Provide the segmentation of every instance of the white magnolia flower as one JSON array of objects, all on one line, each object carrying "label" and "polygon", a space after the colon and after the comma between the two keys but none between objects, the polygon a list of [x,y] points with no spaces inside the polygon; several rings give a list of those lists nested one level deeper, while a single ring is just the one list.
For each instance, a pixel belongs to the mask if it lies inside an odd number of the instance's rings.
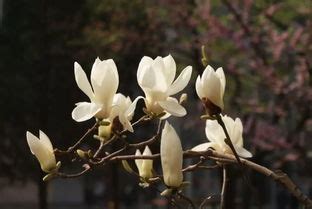
[{"label": "white magnolia flower", "polygon": [[[153,171],[152,173],[153,165],[153,160],[145,159],[137,159],[136,158],[135,163],[138,169],[139,173],[140,176],[145,179],[148,179],[153,177]],[[146,146],[144,152],[143,151],[143,156],[148,156],[152,155],[152,154],[148,146]],[[136,156],[140,156],[142,155],[140,151],[140,150],[137,149],[135,155]]]},{"label": "white magnolia flower", "polygon": [[[218,123],[216,120],[207,120],[206,122],[206,126],[205,130],[206,134],[207,137],[210,142],[198,145],[191,150],[196,151],[205,151],[209,148],[213,148],[214,149],[218,152],[229,154],[233,154],[233,153],[230,147],[224,141],[226,137],[224,132],[222,128]],[[235,122],[232,118],[225,115],[226,116],[222,116],[222,119],[225,125],[231,140],[236,151],[239,156],[244,158],[248,158],[252,157],[252,154],[244,148],[243,147],[243,136],[242,138],[243,128],[242,123],[240,119],[236,117]]]},{"label": "white magnolia flower", "polygon": [[183,152],[179,136],[177,134],[174,128],[166,121],[163,131],[162,131],[160,147],[161,165],[162,165],[163,175],[164,181],[167,186],[174,187],[179,187],[181,184],[183,180],[182,166],[183,162]]},{"label": "white magnolia flower", "polygon": [[[205,104],[206,108],[208,108],[209,109],[211,114],[213,114],[220,113],[224,108],[223,97],[225,89],[226,82],[224,73],[222,68],[218,68],[215,72],[214,70],[209,64],[204,71],[202,75],[202,77],[198,76],[196,82],[196,91],[199,97]],[[218,110],[213,110],[217,108]]]},{"label": "white magnolia flower", "polygon": [[117,89],[119,84],[119,78],[116,65],[112,59],[105,60],[101,61],[98,57],[94,63],[91,72],[91,85],[89,82],[85,73],[81,67],[76,61],[74,65],[76,82],[78,86],[89,98],[91,102],[81,102],[77,103],[75,108],[72,113],[72,118],[78,122],[81,122],[89,119],[93,117],[100,119],[104,119],[110,122],[112,122],[115,117],[118,116],[120,121],[127,130],[133,131],[130,121],[132,118],[135,108],[137,100],[132,103],[130,99],[121,94],[116,94]]},{"label": "white magnolia flower", "polygon": [[39,133],[39,138],[35,136],[31,133],[27,131],[26,136],[29,147],[32,154],[35,155],[39,162],[43,171],[48,173],[56,169],[56,161],[53,149],[53,147],[50,140],[46,134],[40,130]]},{"label": "white magnolia flower", "polygon": [[181,73],[175,81],[174,80],[176,73],[176,64],[174,60],[171,55],[164,57],[157,57],[154,61],[152,58],[145,56],[140,61],[137,73],[137,78],[139,86],[141,87],[145,94],[145,98],[144,98],[147,110],[154,113],[158,114],[164,111],[175,116],[183,117],[186,113],[185,108],[178,103],[177,99],[169,96],[176,94],[185,88],[189,81],[191,76],[192,70],[192,66],[187,66]]}]

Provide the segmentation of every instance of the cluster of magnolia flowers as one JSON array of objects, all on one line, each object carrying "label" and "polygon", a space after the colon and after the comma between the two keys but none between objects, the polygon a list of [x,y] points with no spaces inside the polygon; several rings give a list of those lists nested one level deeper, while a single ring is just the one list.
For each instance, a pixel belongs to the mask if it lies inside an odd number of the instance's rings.
[{"label": "cluster of magnolia flowers", "polygon": [[[131,121],[134,115],[137,103],[140,99],[144,100],[145,104],[144,112],[164,120],[171,116],[181,117],[187,114],[186,109],[181,105],[177,99],[172,96],[182,91],[188,85],[192,72],[192,66],[187,66],[176,79],[176,64],[171,55],[164,57],[158,57],[154,59],[145,56],[140,61],[137,72],[137,80],[146,97],[140,96],[133,100],[120,93],[117,93],[119,82],[119,77],[116,65],[112,59],[104,60],[96,59],[92,67],[90,79],[91,84],[81,66],[76,61],[74,67],[75,79],[78,86],[88,97],[90,101],[77,103],[72,113],[72,117],[75,121],[80,122],[95,118],[99,122],[98,133],[99,139],[104,141],[110,139],[115,130],[134,132]],[[223,69],[219,68],[215,71],[211,66],[207,66],[202,75],[197,77],[196,84],[196,92],[203,103],[207,114],[210,118],[206,122],[205,132],[209,142],[195,146],[192,151],[197,152],[201,152],[213,149],[218,152],[229,154],[233,154],[233,151],[225,141],[226,136],[222,128],[214,117],[216,115],[220,115],[225,125],[236,152],[241,157],[247,158],[252,156],[250,152],[243,148],[243,140],[242,136],[243,130],[242,122],[239,118],[233,119],[221,113],[224,108],[223,97],[226,83]],[[160,152],[164,183],[170,187],[178,187],[182,184],[183,178],[182,168],[183,160],[183,151],[180,138],[173,127],[166,121],[161,133],[160,146]],[[39,130],[39,138],[28,132],[26,135],[28,144],[33,155],[35,155],[39,162],[43,171],[48,173],[57,172],[60,166],[57,162],[52,145],[48,136]],[[148,179],[153,177],[153,160],[149,159],[136,159],[135,163],[138,169],[139,176],[143,179]],[[147,145],[143,152],[136,150],[135,156],[150,156],[152,153]],[[118,126],[114,126],[116,119],[118,122]]]}]

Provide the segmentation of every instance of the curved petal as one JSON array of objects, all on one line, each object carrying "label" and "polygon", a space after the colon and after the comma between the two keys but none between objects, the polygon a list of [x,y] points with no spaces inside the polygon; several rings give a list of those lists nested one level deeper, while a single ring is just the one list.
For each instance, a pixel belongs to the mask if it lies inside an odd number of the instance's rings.
[{"label": "curved petal", "polygon": [[196,80],[196,86],[195,84],[197,94],[200,99],[204,98],[205,96],[203,92],[203,89],[201,79],[199,75]]},{"label": "curved petal", "polygon": [[46,172],[50,172],[51,170],[55,169],[56,165],[56,161],[54,153],[47,149],[45,145],[35,136],[29,132],[27,132],[26,135],[28,144],[33,155],[34,154],[35,155],[39,162],[42,170]]},{"label": "curved petal", "polygon": [[203,143],[196,146],[191,149],[192,151],[199,152],[203,152],[209,150],[207,149],[212,147],[213,149],[213,145],[216,143],[210,142],[206,142],[208,143]]},{"label": "curved petal", "polygon": [[101,110],[101,106],[98,105],[94,103],[82,102],[75,104],[77,105],[72,112],[72,117],[75,121],[80,122],[87,120],[91,118],[97,114],[95,113],[97,113]]},{"label": "curved petal", "polygon": [[238,118],[236,118],[234,122],[233,129],[232,138],[233,136],[233,142],[236,146],[243,147],[243,136],[242,138],[243,130],[243,126],[241,120]]},{"label": "curved petal", "polygon": [[119,120],[121,124],[122,124],[125,129],[131,132],[134,132],[132,125],[128,119],[124,114],[120,113],[119,116]]},{"label": "curved petal", "polygon": [[183,180],[182,166],[183,162],[183,150],[182,148],[180,139],[175,130],[170,124],[166,121],[165,125],[162,131],[160,145],[160,155],[164,181],[167,186],[175,187],[179,187],[181,184]]},{"label": "curved petal", "polygon": [[94,97],[94,95],[90,84],[85,73],[79,63],[75,62],[74,65],[74,69],[75,79],[78,86],[89,98],[92,101]]},{"label": "curved petal", "polygon": [[125,113],[126,116],[131,120],[134,114],[134,112],[136,108],[137,102],[141,99],[143,99],[144,101],[145,98],[141,96],[138,96],[131,104],[128,108]]},{"label": "curved petal", "polygon": [[169,55],[163,58],[163,60],[165,67],[164,74],[168,84],[171,85],[174,80],[176,72],[176,64],[172,56],[169,53]]},{"label": "curved petal", "polygon": [[168,97],[166,101],[160,101],[158,102],[161,107],[166,111],[171,114],[178,117],[181,117],[187,114],[187,113],[184,107],[180,105],[176,99],[171,97]]},{"label": "curved petal", "polygon": [[207,137],[209,141],[220,144],[224,144],[224,139],[226,138],[222,128],[218,123],[216,120],[207,120],[206,123],[205,132]]},{"label": "curved petal", "polygon": [[41,142],[47,149],[48,150],[52,152],[53,152],[53,147],[51,142],[47,135],[43,132],[44,131],[39,130],[39,138]]},{"label": "curved petal", "polygon": [[143,80],[144,75],[148,69],[151,65],[153,61],[154,60],[150,57],[146,56],[144,56],[141,60],[138,67],[137,74],[137,80],[139,85],[141,86],[142,83],[144,79]]},{"label": "curved petal", "polygon": [[235,149],[237,153],[240,157],[247,158],[251,158],[252,156],[252,155],[249,151],[242,147],[235,146]]},{"label": "curved petal", "polygon": [[222,109],[224,108],[223,100],[221,92],[222,92],[221,82],[216,73],[212,70],[213,71],[208,72],[207,77],[203,78],[205,79],[201,81],[204,83],[202,84],[203,86],[204,95],[213,103],[218,106]]},{"label": "curved petal", "polygon": [[[141,159],[137,159],[136,158],[135,163],[138,169],[140,175],[141,172],[142,174],[142,166],[143,160]],[[136,156],[141,156],[141,153],[139,149],[137,149],[135,155]]]},{"label": "curved petal", "polygon": [[168,83],[166,76],[169,73],[166,73],[166,69],[164,63],[163,58],[159,57],[157,57],[154,61],[152,65],[152,69],[155,73],[155,84],[152,89],[153,89],[153,91],[167,92],[168,89],[171,84],[172,83]]},{"label": "curved petal", "polygon": [[216,72],[216,73],[219,78],[221,83],[221,88],[222,86],[221,91],[221,97],[223,97],[225,89],[226,83],[226,81],[223,69],[222,67],[221,67],[217,69]]},{"label": "curved petal", "polygon": [[192,68],[191,66],[187,66],[181,73],[171,86],[169,88],[168,95],[173,95],[179,92],[185,88],[189,82],[189,81],[191,77],[192,72]]},{"label": "curved petal", "polygon": [[[111,60],[106,60],[100,61],[96,64],[94,68],[92,68],[91,75],[91,81],[95,96],[95,98],[97,102],[103,104],[105,108],[109,108],[111,106],[113,98],[117,90],[119,83],[119,78],[116,65],[115,65],[114,61],[110,59]],[[107,110],[104,111],[107,112]]]},{"label": "curved petal", "polygon": [[30,132],[28,130],[26,133],[26,137],[28,144],[29,147],[32,154],[35,155],[36,152],[38,148],[39,145],[40,147],[39,139]]}]

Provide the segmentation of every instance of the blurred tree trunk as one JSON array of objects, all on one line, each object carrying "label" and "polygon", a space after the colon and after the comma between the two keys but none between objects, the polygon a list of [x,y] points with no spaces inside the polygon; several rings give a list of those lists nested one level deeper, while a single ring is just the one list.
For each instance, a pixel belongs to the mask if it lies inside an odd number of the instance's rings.
[{"label": "blurred tree trunk", "polygon": [[45,174],[41,175],[40,176],[38,180],[38,189],[39,187],[38,191],[39,203],[39,208],[42,209],[46,209],[48,208],[47,199],[47,187],[46,182],[42,181],[42,178],[44,175]]},{"label": "blurred tree trunk", "polygon": [[[47,18],[48,8],[48,0],[41,0],[41,8],[42,8],[40,16],[41,16],[41,23],[40,27],[42,32],[40,37],[41,41],[39,46],[40,48],[41,56],[38,65],[39,84],[40,88],[39,87],[37,92],[38,98],[38,103],[40,106],[38,113],[39,123],[39,127],[46,131],[49,126],[49,123],[47,114],[47,109],[49,108],[50,100],[49,87],[50,89],[49,81],[49,77],[51,69],[49,63],[47,63],[49,59],[49,47],[47,34],[48,22]],[[40,209],[48,209],[47,194],[47,187],[46,183],[42,179],[45,174],[41,172],[39,183],[39,205]]]}]

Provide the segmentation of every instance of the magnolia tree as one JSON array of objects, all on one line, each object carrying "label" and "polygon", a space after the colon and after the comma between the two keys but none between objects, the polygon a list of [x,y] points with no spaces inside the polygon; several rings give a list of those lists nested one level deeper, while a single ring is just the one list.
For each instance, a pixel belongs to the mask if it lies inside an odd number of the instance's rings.
[{"label": "magnolia tree", "polygon": [[[237,164],[243,173],[248,168],[271,178],[282,185],[291,193],[307,208],[312,208],[312,201],[306,196],[299,189],[287,175],[280,171],[274,172],[247,159],[253,157],[251,153],[243,147],[243,127],[240,118],[233,119],[223,113],[224,107],[223,97],[226,86],[226,79],[223,69],[219,67],[216,71],[210,66],[205,66],[207,61],[203,52],[203,62],[205,69],[202,75],[197,77],[195,89],[203,105],[204,114],[200,118],[206,124],[205,131],[208,142],[196,145],[191,150],[183,150],[182,143],[184,139],[179,137],[174,127],[166,120],[170,117],[184,117],[188,111],[181,105],[186,101],[187,95],[182,93],[178,100],[174,96],[184,89],[190,81],[192,70],[192,66],[187,66],[176,79],[176,63],[171,55],[154,59],[146,56],[142,58],[139,64],[137,74],[137,80],[145,95],[132,100],[117,91],[119,83],[119,77],[116,65],[112,59],[104,60],[96,59],[92,67],[90,81],[80,65],[75,61],[74,66],[74,72],[77,85],[89,98],[89,102],[78,102],[72,113],[72,118],[79,123],[94,118],[96,122],[74,145],[65,150],[54,148],[49,138],[44,132],[40,131],[38,137],[29,132],[25,133],[31,153],[35,155],[39,162],[42,170],[47,173],[42,181],[47,181],[57,177],[64,178],[73,178],[81,176],[99,166],[106,166],[113,162],[120,162],[125,170],[140,179],[139,185],[147,189],[163,184],[167,188],[158,193],[167,198],[171,205],[177,207],[185,201],[192,208],[203,208],[209,201],[211,195],[199,202],[193,201],[194,197],[187,197],[182,190],[190,183],[183,180],[184,173],[202,169],[208,169],[223,168],[223,180],[220,198],[220,208],[225,208],[226,185],[228,176],[226,167],[231,164]],[[136,132],[143,127],[149,121],[155,121],[158,130],[152,137],[137,143],[131,143],[129,135],[135,136]],[[77,173],[69,173],[61,165],[60,159],[64,154],[80,163],[82,169]],[[100,142],[96,150],[82,148],[88,137],[92,132],[97,132],[92,136]],[[145,104],[140,116],[135,116],[137,103],[141,99]],[[154,169],[153,160],[160,158],[162,171]],[[152,153],[149,146],[160,143],[159,153]],[[187,158],[193,158],[198,160],[195,164],[186,165],[182,162]],[[214,167],[206,163],[210,161],[214,162]],[[120,146],[114,146],[117,141]],[[137,170],[132,166],[136,164]],[[131,120],[138,117],[136,121]]]}]

